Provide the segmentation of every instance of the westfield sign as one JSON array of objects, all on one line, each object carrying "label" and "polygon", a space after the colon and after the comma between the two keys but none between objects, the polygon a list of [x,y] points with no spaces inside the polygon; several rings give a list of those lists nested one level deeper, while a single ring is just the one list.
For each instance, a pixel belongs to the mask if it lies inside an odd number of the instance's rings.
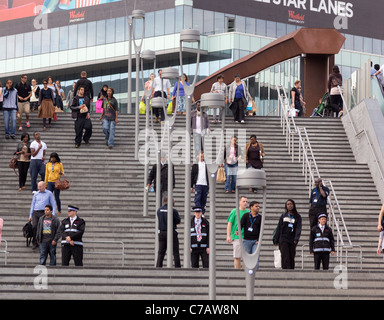
[{"label": "westfield sign", "polygon": [[290,20],[294,20],[296,22],[304,23],[305,19],[305,15],[303,14],[301,14],[297,13],[296,15],[295,11],[291,10],[288,10],[289,21]]},{"label": "westfield sign", "polygon": [[79,11],[73,10],[69,12],[69,16],[70,22],[76,22],[81,21],[85,19],[85,11]]}]

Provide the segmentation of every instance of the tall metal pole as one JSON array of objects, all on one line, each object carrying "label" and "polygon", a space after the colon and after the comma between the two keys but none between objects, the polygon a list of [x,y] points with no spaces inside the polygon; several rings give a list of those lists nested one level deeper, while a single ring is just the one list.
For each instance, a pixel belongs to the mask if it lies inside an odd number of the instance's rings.
[{"label": "tall metal pole", "polygon": [[216,209],[215,211],[216,205],[215,201],[216,185],[216,173],[211,173],[209,176],[211,193],[210,194],[210,217],[209,248],[209,285],[209,300],[216,300]]},{"label": "tall metal pole", "polygon": [[[168,207],[167,226],[167,266],[170,267],[172,266],[173,242],[173,166],[171,152],[172,148],[171,133],[172,135],[173,126],[176,116],[176,112],[171,117],[167,115],[167,110],[165,100],[165,98],[161,98],[163,106],[164,115],[165,119],[164,124],[162,129],[164,128],[163,132],[165,132],[169,135],[167,136],[168,146]],[[178,70],[175,68],[163,68],[162,73],[161,90],[163,93],[163,79],[176,79],[177,82],[179,78]],[[178,100],[179,92],[179,87],[177,84],[177,97],[176,101]]]},{"label": "tall metal pole", "polygon": [[[191,115],[192,101],[195,85],[196,83],[200,57],[200,34],[198,30],[192,30],[188,29],[182,31],[180,35],[180,48],[179,53],[180,57],[181,75],[186,98],[186,126],[185,130],[186,134],[185,161],[185,179],[184,202],[184,251],[184,268],[190,268],[191,264],[190,246],[191,244],[189,224],[186,222],[190,220],[190,215],[191,207],[190,209],[191,193],[190,189],[191,187],[191,175],[190,171],[191,165]],[[182,43],[185,42],[198,42],[198,47],[196,69],[193,83],[189,87],[185,82],[183,72]]]},{"label": "tall metal pole", "polygon": [[138,140],[139,132],[139,105],[140,101],[139,92],[139,73],[140,75],[139,68],[140,52],[136,51],[136,94],[135,113],[135,160],[138,160],[138,156],[139,144]]},{"label": "tall metal pole", "polygon": [[[216,209],[215,211],[216,205],[215,201],[216,197],[216,181],[218,165],[222,163],[224,144],[224,135],[225,113],[223,115],[222,130],[218,155],[218,159],[215,161],[208,156],[208,152],[204,153],[207,169],[208,167],[209,177],[210,212],[209,249],[209,300],[216,300]],[[204,116],[204,108],[212,108],[217,107],[221,110],[225,108],[225,97],[223,94],[215,93],[205,93],[201,95],[200,115],[202,140],[204,146],[204,150],[208,150],[205,141],[205,136],[203,133],[204,126],[202,120]],[[212,153],[213,155],[213,145],[211,145]]]},{"label": "tall metal pole", "polygon": [[[156,216],[157,210],[160,208],[161,204],[161,160],[162,154],[163,134],[161,133],[160,137],[160,141],[157,140],[157,136],[153,128],[153,122],[151,122],[153,138],[153,141],[156,141],[157,147],[157,153],[156,164],[157,162],[156,171],[156,201],[155,218],[156,222],[155,235],[155,265],[156,267],[158,248],[159,248],[158,233],[158,219]],[[163,97],[156,97],[152,99],[152,109],[157,108],[163,108]]]},{"label": "tall metal pole", "polygon": [[133,10],[132,15],[133,20],[131,21],[134,29],[134,19],[142,19],[143,26],[142,27],[142,35],[141,40],[139,45],[136,44],[135,34],[135,30],[133,30],[133,34],[134,44],[136,56],[136,94],[135,117],[135,156],[135,160],[138,160],[139,142],[138,143],[139,129],[139,105],[140,101],[139,92],[139,88],[140,66],[140,52],[142,47],[145,30],[145,12],[142,10]]},{"label": "tall metal pole", "polygon": [[132,95],[132,19],[128,17],[129,40],[128,65],[128,87],[127,104],[127,108],[128,114],[132,114],[132,103],[131,99]]},{"label": "tall metal pole", "polygon": [[148,195],[147,180],[149,160],[148,154],[149,152],[149,118],[150,100],[154,84],[152,80],[151,86],[149,89],[145,88],[143,73],[143,60],[150,60],[154,61],[154,72],[156,68],[156,59],[155,52],[150,50],[146,50],[142,52],[141,63],[141,69],[142,79],[144,90],[144,95],[146,108],[145,129],[145,144],[144,148],[145,152],[144,175],[144,186],[143,209],[143,216],[148,216]]},{"label": "tall metal pole", "polygon": [[168,202],[167,233],[167,267],[170,268],[172,267],[173,245],[174,240],[173,239],[173,166],[171,156],[171,139],[172,127],[168,121],[164,122],[168,127],[168,184]]}]

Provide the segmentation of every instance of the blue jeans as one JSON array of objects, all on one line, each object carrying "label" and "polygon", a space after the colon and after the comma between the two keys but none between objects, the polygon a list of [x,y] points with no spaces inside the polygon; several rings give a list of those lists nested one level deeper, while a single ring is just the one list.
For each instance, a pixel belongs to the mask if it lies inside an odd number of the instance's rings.
[{"label": "blue jeans", "polygon": [[105,135],[105,139],[108,143],[109,146],[114,146],[115,129],[116,125],[116,124],[114,120],[110,120],[102,119],[102,124],[103,132]]},{"label": "blue jeans", "polygon": [[[243,239],[243,243],[245,250],[248,254],[251,254],[255,252],[257,248],[258,245],[256,240],[247,240]],[[259,257],[258,259],[256,268],[258,271],[259,267]]]},{"label": "blue jeans", "polygon": [[205,207],[206,205],[209,188],[208,186],[204,185],[195,185],[195,194],[194,203],[196,207],[201,207],[203,210],[203,215],[205,212]]},{"label": "blue jeans", "polygon": [[37,191],[37,177],[39,173],[41,177],[41,181],[44,181],[45,177],[45,164],[41,161],[43,160],[36,159],[32,159],[30,162],[30,173],[31,179],[32,191]]},{"label": "blue jeans", "polygon": [[60,213],[61,211],[61,205],[60,194],[60,190],[55,189],[55,182],[48,182],[47,185],[47,189],[53,193],[54,193],[55,201],[56,201],[57,209]]},{"label": "blue jeans", "polygon": [[[5,133],[6,135],[10,135],[14,136],[16,132],[16,116],[17,110],[15,109],[11,109],[13,110],[3,110],[4,125]],[[8,129],[10,129],[9,122],[10,120],[11,122],[11,130]]]},{"label": "blue jeans", "polygon": [[238,168],[238,164],[237,163],[233,165],[229,165],[225,163],[225,170],[226,178],[225,187],[225,191],[235,191],[236,189],[236,181]]},{"label": "blue jeans", "polygon": [[45,265],[49,253],[50,259],[50,266],[56,266],[56,249],[57,245],[52,245],[52,241],[44,241],[42,242],[41,242],[39,247],[40,251],[40,265]]}]

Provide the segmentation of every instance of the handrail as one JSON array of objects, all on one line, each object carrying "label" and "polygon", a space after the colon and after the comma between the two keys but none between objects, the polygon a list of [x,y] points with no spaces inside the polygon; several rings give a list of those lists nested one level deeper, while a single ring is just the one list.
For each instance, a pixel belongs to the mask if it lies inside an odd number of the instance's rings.
[{"label": "handrail", "polygon": [[354,133],[355,137],[355,138],[361,135],[362,133],[367,138],[368,144],[375,163],[380,175],[382,181],[384,182],[384,176],[375,153],[372,147],[372,143],[365,128],[359,132],[357,134],[357,131],[353,121],[350,114],[349,109],[345,101],[342,91],[342,90],[339,85],[338,88],[342,99],[344,107],[343,109],[345,109],[350,123]]},{"label": "handrail", "polygon": [[[277,87],[279,99],[279,104],[281,111],[281,124],[283,127],[283,134],[286,134],[289,145],[289,152],[290,154],[292,149],[292,161],[294,161],[294,135],[298,134],[299,156],[299,162],[303,162],[303,174],[305,177],[305,183],[308,183],[309,193],[310,193],[315,182],[314,172],[320,179],[320,174],[318,168],[310,142],[306,128],[296,126],[293,115],[289,113],[287,108],[289,105],[287,95],[284,87],[278,85]],[[342,246],[345,246],[342,235],[341,229],[337,221],[335,212],[330,198],[333,197],[341,219],[348,241],[348,247],[353,247],[337,198],[331,180],[324,180],[330,184],[330,196],[328,197],[328,201],[331,213],[330,217],[336,227],[338,241],[340,241]],[[283,98],[280,94],[280,87],[283,91]],[[289,126],[291,121],[293,125],[293,130]],[[286,125],[288,128],[284,128]],[[292,135],[292,141],[290,140]]]},{"label": "handrail", "polygon": [[[344,264],[348,265],[348,258],[356,258],[360,260],[360,270],[362,270],[362,262],[363,260],[362,249],[361,245],[354,245],[353,248],[355,247],[359,248],[359,250],[360,254],[355,256],[348,255],[348,249],[351,247],[345,247],[344,245],[338,246],[340,245],[335,245],[336,251],[336,253],[333,257],[337,259],[337,261],[342,261],[342,257],[346,259],[346,263]],[[304,255],[304,248],[310,245],[306,244],[303,244],[301,250],[301,255],[302,271],[304,268],[304,258],[306,257],[310,257],[313,255]],[[346,250],[346,254],[344,256],[342,253],[342,249],[344,249]],[[339,253],[339,249],[341,246],[341,254]]]}]

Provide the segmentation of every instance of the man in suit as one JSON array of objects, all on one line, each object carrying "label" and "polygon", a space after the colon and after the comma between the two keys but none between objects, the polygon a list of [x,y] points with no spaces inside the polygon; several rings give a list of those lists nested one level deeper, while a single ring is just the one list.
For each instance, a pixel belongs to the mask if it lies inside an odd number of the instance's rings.
[{"label": "man in suit", "polygon": [[193,164],[191,172],[191,193],[195,188],[195,196],[194,201],[195,207],[199,207],[202,208],[202,213],[204,214],[206,205],[209,188],[209,180],[207,166],[204,160],[204,151],[200,151],[198,159],[198,163]]},{"label": "man in suit", "polygon": [[[161,206],[164,202],[163,201],[163,193],[168,191],[168,166],[166,153],[162,152],[160,160],[160,173],[160,195]],[[147,186],[149,188],[153,182],[154,185],[154,189],[156,192],[157,183],[156,179],[157,173],[157,164],[154,164],[149,174],[147,181]],[[173,175],[173,188],[175,188],[175,177],[174,168],[172,165]]]}]

